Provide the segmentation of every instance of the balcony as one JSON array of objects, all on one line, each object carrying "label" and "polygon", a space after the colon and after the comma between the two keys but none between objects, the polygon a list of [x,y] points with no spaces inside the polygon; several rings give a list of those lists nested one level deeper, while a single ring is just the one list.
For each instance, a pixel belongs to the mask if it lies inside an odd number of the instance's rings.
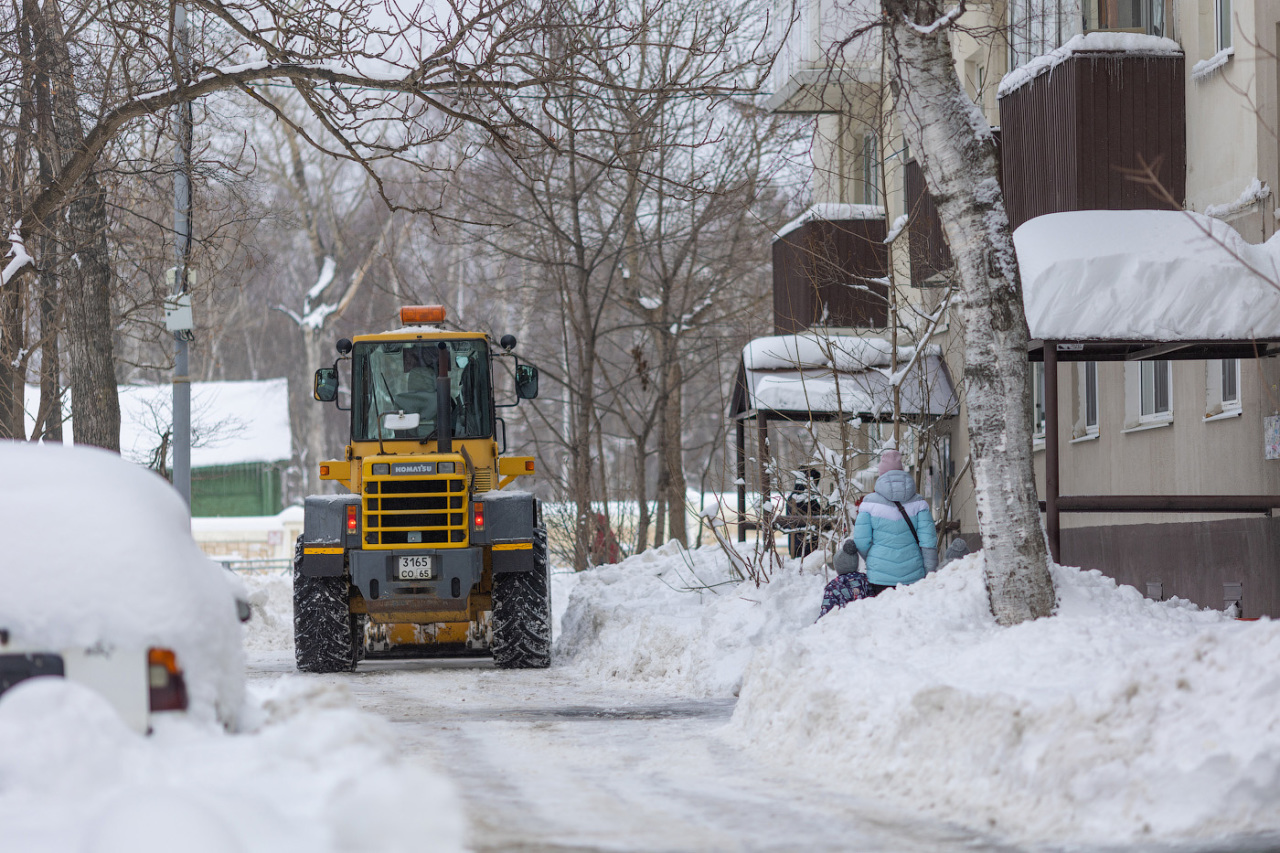
[{"label": "balcony", "polygon": [[1074,38],[1065,46],[1006,77],[1000,92],[1002,185],[1012,228],[1041,214],[1086,209],[1167,209],[1171,206],[1133,176],[1146,163],[1180,208],[1186,194],[1186,120],[1184,58],[1176,44],[1166,39],[1132,34],[1092,33]]},{"label": "balcony", "polygon": [[776,334],[792,334],[812,327],[843,328],[882,328],[887,325],[887,275],[888,251],[883,241],[887,233],[883,208],[868,205],[820,204],[781,230],[773,245],[774,313]]},{"label": "balcony", "polygon": [[879,10],[878,0],[795,0],[777,0],[773,27],[781,44],[769,80],[769,93],[765,107],[772,112],[802,114],[851,112],[850,103],[868,98],[858,89],[870,86],[877,93],[881,77],[880,44],[877,29],[861,35],[836,54],[834,46],[860,28],[875,21]]}]

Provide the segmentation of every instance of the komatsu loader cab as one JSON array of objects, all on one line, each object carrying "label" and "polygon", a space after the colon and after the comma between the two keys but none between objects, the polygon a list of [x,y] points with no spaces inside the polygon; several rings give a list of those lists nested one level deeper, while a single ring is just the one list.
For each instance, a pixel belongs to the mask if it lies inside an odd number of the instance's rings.
[{"label": "komatsu loader cab", "polygon": [[[321,462],[320,479],[340,481],[350,493],[307,497],[303,533],[297,543],[294,566],[294,617],[296,664],[302,672],[333,672],[353,669],[364,654],[491,653],[500,668],[548,667],[551,633],[546,534],[534,496],[507,488],[516,478],[534,474],[533,457],[502,456],[504,429],[496,410],[537,396],[538,372],[512,354],[516,339],[505,335],[497,352],[484,334],[446,331],[433,324],[445,320],[441,306],[417,306],[401,309],[402,329],[338,341],[339,361],[316,372],[314,397],[321,402],[338,402],[342,363],[350,368],[350,440],[343,459]],[[511,359],[514,368],[516,400],[496,405],[492,372],[497,359]]]}]

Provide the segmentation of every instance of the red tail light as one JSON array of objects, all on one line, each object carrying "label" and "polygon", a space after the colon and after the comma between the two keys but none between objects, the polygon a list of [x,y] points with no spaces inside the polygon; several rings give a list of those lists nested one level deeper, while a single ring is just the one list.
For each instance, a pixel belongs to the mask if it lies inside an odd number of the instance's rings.
[{"label": "red tail light", "polygon": [[182,670],[178,667],[175,653],[171,650],[163,648],[150,648],[148,654],[149,706],[152,712],[163,711],[185,711],[188,707],[188,697]]},{"label": "red tail light", "polygon": [[474,528],[477,530],[483,530],[485,525],[484,504],[479,502],[473,503],[474,513]]},{"label": "red tail light", "polygon": [[353,534],[358,531],[358,516],[357,512],[358,508],[356,505],[347,505],[347,532]]}]

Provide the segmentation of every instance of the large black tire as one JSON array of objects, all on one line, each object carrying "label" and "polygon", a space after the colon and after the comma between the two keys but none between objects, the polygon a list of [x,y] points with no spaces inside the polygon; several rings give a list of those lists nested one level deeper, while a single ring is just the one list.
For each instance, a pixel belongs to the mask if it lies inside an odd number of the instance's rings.
[{"label": "large black tire", "polygon": [[294,553],[293,584],[295,659],[299,672],[324,673],[346,672],[354,669],[363,649],[363,624],[349,612],[349,584],[346,577],[305,577],[301,572],[302,545],[300,538]]},{"label": "large black tire", "polygon": [[551,609],[547,553],[546,528],[534,527],[534,570],[529,572],[513,572],[497,574],[493,579],[492,625],[493,631],[492,652],[496,666],[506,669],[548,668],[551,658]]}]

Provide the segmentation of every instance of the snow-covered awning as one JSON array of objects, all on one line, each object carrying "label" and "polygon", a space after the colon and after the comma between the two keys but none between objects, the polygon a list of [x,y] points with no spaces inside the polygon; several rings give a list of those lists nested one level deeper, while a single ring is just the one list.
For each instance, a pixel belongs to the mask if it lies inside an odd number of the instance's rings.
[{"label": "snow-covered awning", "polygon": [[813,205],[800,215],[779,229],[775,239],[780,239],[806,224],[815,221],[833,221],[886,219],[884,206],[865,204],[837,203],[819,203]]},{"label": "snow-covered awning", "polygon": [[[867,421],[892,417],[894,377],[890,366],[891,345],[883,339],[844,335],[803,333],[754,339],[744,347],[731,402],[731,418],[747,418],[763,414],[803,420],[828,420],[838,417],[860,417]],[[939,348],[927,347],[917,355],[915,346],[898,348],[898,375],[902,415],[910,417],[939,417],[957,414],[958,400]]]},{"label": "snow-covered awning", "polygon": [[1013,69],[1003,77],[998,87],[997,96],[1002,98],[1075,56],[1085,54],[1122,54],[1134,56],[1183,56],[1183,49],[1177,42],[1167,38],[1136,33],[1112,32],[1092,32],[1074,36],[1057,49]]},{"label": "snow-covered awning", "polygon": [[1139,210],[1115,211],[1059,212],[1031,219],[1016,230],[1014,240],[1021,272],[1027,321],[1032,339],[1060,341],[1126,341],[1159,342],[1200,341],[1245,342],[1280,340],[1280,241],[1275,238],[1262,245],[1250,244],[1227,223],[1192,212]]}]

